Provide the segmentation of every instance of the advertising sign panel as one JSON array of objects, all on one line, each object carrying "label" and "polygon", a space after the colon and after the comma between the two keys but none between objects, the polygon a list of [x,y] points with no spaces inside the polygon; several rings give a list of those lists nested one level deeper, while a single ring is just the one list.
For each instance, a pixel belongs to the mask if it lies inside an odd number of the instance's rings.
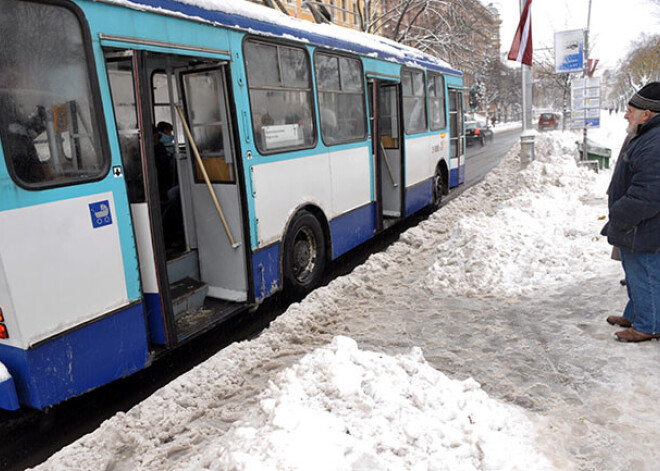
[{"label": "advertising sign panel", "polygon": [[584,67],[584,30],[572,30],[555,33],[555,73],[565,73],[582,72]]}]

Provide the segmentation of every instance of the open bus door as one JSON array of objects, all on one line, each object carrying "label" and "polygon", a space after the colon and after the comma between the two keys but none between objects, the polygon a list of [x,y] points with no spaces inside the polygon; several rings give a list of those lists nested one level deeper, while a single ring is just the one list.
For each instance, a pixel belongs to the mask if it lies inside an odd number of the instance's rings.
[{"label": "open bus door", "polygon": [[449,88],[449,110],[450,144],[450,173],[449,186],[452,188],[465,182],[465,147],[463,117],[463,92],[454,88]]},{"label": "open bus door", "polygon": [[403,216],[403,148],[400,109],[400,86],[398,82],[369,78],[369,107],[372,138],[372,151],[374,156],[375,168],[374,176],[377,199],[378,230],[386,227]]},{"label": "open bus door", "polygon": [[[203,331],[243,308],[248,300],[248,284],[241,197],[231,115],[228,103],[227,64],[220,61],[136,50],[106,49],[105,54],[138,253],[151,344],[170,347]],[[161,120],[173,124],[174,143],[163,143],[156,127]]]}]

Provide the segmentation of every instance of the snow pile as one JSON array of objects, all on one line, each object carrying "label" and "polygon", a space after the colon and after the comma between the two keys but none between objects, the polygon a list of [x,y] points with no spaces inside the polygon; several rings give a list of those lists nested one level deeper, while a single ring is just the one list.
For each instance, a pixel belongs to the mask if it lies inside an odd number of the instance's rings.
[{"label": "snow pile", "polygon": [[[590,335],[590,323],[561,319],[539,322],[532,313],[528,327],[511,332],[512,319],[520,312],[505,315],[497,298],[484,302],[499,313],[496,322],[486,326],[482,318],[453,325],[451,309],[460,303],[460,314],[465,314],[465,298],[443,304],[435,302],[448,294],[513,295],[566,282],[574,285],[607,265],[620,270],[609,260],[609,246],[597,235],[606,213],[605,192],[611,172],[597,174],[578,167],[574,159],[577,134],[539,134],[536,141],[536,161],[521,171],[517,146],[485,181],[467,191],[402,236],[385,251],[373,255],[351,273],[313,292],[301,302],[294,304],[255,339],[232,344],[125,413],[118,413],[97,430],[65,448],[39,467],[41,470],[82,469],[139,470],[542,470],[551,468],[538,451],[544,446],[536,431],[547,431],[552,452],[546,455],[563,462],[557,469],[573,469],[563,455],[593,456],[594,450],[606,450],[608,458],[624,455],[632,448],[620,437],[634,436],[633,443],[646,443],[636,433],[636,422],[643,421],[642,431],[653,429],[652,417],[638,404],[640,397],[655,400],[647,386],[624,387],[632,393],[610,405],[607,401],[596,402],[596,413],[587,399],[594,390],[611,399],[611,384],[626,384],[627,360],[633,365],[653,365],[656,357],[610,356],[612,339]],[[477,369],[483,383],[496,390],[512,389],[510,397],[533,395],[551,411],[556,398],[565,398],[569,421],[550,415],[548,428],[535,426],[522,409],[490,399],[474,380],[455,381],[429,366],[416,347],[410,353],[393,356],[359,350],[353,340],[341,336],[361,337],[372,345],[386,345],[389,353],[400,353],[399,346],[419,345],[424,339],[428,359],[436,358],[436,366],[451,371],[449,363],[455,356],[454,370],[475,376],[474,364],[489,363],[485,369]],[[624,382],[602,377],[601,368],[619,368]],[[605,135],[604,143],[616,152],[623,136]],[[631,427],[611,428],[617,417],[631,417]],[[577,352],[590,360],[572,363]],[[574,418],[593,414],[594,421],[579,421]],[[588,469],[606,469],[610,459]],[[424,296],[422,282],[435,296]],[[640,466],[617,466],[617,469],[642,469]],[[594,303],[602,304],[601,295],[594,297]]]},{"label": "snow pile", "polygon": [[236,470],[250,471],[271,470],[399,470],[430,471],[453,470],[536,470],[553,469],[546,459],[533,449],[534,427],[519,409],[491,399],[474,380],[455,381],[428,365],[419,348],[413,348],[410,353],[394,357],[358,349],[356,341],[339,335],[330,345],[311,352],[295,365],[279,374],[260,397],[260,411],[254,416],[237,422],[215,447],[213,443],[198,460],[191,463],[187,469]]},{"label": "snow pile", "polygon": [[437,243],[435,259],[426,281],[427,286],[436,293],[439,288],[452,295],[485,296],[515,296],[529,294],[537,288],[546,290],[598,274],[604,260],[609,256],[610,247],[599,233],[606,215],[606,191],[611,172],[596,173],[576,164],[575,134],[550,133],[537,135],[535,148],[536,160],[521,170],[518,161],[519,147],[515,146],[500,166],[488,175],[484,182],[467,192],[451,204],[452,218],[434,217],[434,224],[445,224],[449,234]]}]

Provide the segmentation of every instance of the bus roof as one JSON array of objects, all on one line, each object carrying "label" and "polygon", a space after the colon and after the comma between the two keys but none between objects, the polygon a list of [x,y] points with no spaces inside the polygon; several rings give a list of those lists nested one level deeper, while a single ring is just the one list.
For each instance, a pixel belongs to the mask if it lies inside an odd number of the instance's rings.
[{"label": "bus roof", "polygon": [[261,5],[241,0],[100,0],[104,2],[146,11],[183,17],[193,20],[269,36],[296,40],[330,48],[354,52],[363,55],[375,57],[413,67],[421,67],[462,77],[462,72],[458,71],[442,60],[420,51],[385,38],[330,24],[318,24],[288,16],[281,12]]}]

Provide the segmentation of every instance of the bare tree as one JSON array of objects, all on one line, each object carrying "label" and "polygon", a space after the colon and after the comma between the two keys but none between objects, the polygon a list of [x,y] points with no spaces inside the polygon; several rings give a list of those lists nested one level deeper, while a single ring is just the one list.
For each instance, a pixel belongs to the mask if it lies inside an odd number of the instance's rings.
[{"label": "bare tree", "polygon": [[638,40],[634,42],[625,58],[618,64],[615,75],[612,81],[612,86],[608,97],[612,106],[618,109],[622,109],[627,101],[633,93],[649,82],[654,81],[660,81],[660,35],[642,35]]}]

